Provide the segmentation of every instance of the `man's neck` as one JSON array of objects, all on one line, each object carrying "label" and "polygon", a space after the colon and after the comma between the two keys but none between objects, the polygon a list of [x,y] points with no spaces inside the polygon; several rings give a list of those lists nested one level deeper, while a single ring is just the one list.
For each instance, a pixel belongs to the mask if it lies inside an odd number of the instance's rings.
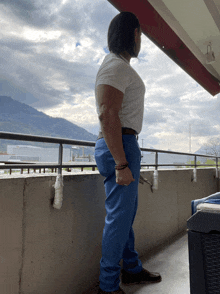
[{"label": "man's neck", "polygon": [[129,64],[130,62],[131,57],[130,54],[125,51],[125,52],[120,53],[121,56],[124,57],[127,61],[128,59]]}]

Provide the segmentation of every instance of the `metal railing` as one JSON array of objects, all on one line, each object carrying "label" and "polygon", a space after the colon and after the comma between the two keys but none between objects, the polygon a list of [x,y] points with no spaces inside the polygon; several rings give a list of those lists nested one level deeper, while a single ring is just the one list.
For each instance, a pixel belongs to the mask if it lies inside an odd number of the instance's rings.
[{"label": "metal railing", "polygon": [[[45,172],[45,168],[49,168],[53,171],[58,169],[58,174],[61,174],[64,167],[68,169],[73,168],[80,168],[83,172],[83,168],[90,167],[94,171],[97,166],[96,163],[90,163],[86,162],[82,163],[73,162],[67,163],[63,163],[63,145],[69,145],[82,146],[95,147],[95,142],[75,140],[69,139],[50,137],[37,136],[25,134],[12,133],[6,132],[0,132],[0,139],[9,140],[27,141],[34,142],[51,143],[55,144],[59,144],[58,162],[56,163],[11,163],[4,161],[5,165],[0,165],[0,169],[9,170],[11,175],[11,170],[16,169],[21,169],[21,174],[25,168],[26,169],[33,169],[35,172],[38,168],[40,173],[42,168]],[[218,172],[218,163],[219,157],[211,155],[197,154],[178,152],[161,150],[155,149],[141,148],[140,147],[141,151],[155,153],[155,164],[141,163],[141,167],[154,167],[157,171],[158,167],[169,166],[189,167],[190,166],[196,168],[200,166],[205,166],[209,167],[211,166],[216,167],[216,171]],[[184,155],[194,157],[194,163],[190,164],[186,163],[187,164],[158,164],[158,153],[164,153],[178,155]],[[197,164],[197,157],[202,157],[214,159],[215,164]]]},{"label": "metal railing", "polygon": [[[141,148],[142,151],[150,152],[154,152],[155,154],[155,164],[146,164],[142,163],[141,166],[154,166],[157,170],[158,166],[188,166],[186,167],[190,166],[195,167],[195,168],[201,166],[216,166],[214,167],[218,168],[218,161],[220,157],[212,155],[197,154],[180,152],[171,151],[161,150],[155,149]],[[183,164],[174,164],[176,163],[168,164],[159,164],[158,161],[158,154],[160,153],[164,153],[178,155],[183,155],[187,156],[194,157],[194,164],[187,164],[189,163]],[[197,164],[197,157],[210,158],[215,160],[215,164]]]}]

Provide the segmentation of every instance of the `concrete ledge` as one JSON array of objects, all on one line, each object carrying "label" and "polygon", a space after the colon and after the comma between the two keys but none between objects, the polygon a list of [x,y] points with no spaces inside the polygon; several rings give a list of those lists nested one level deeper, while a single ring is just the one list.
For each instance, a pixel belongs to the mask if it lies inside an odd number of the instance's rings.
[{"label": "concrete ledge", "polygon": [[[56,174],[45,175],[45,174],[6,176],[0,178],[0,293],[5,294],[81,294],[97,280],[99,275],[99,263],[101,256],[101,243],[105,214],[105,195],[103,183],[104,178],[97,171],[76,174],[64,173],[64,200],[61,210],[54,209],[52,205],[54,194],[54,185],[56,178]],[[214,168],[198,169],[196,183],[191,181],[193,169],[159,170],[159,189],[152,193],[150,187],[147,183],[139,184],[139,206],[134,225],[136,240],[136,248],[142,258],[151,253],[157,247],[168,242],[175,236],[186,229],[186,222],[191,214],[191,200],[205,197],[217,191],[217,181]],[[152,170],[141,171],[142,176],[152,182],[154,174]]]}]

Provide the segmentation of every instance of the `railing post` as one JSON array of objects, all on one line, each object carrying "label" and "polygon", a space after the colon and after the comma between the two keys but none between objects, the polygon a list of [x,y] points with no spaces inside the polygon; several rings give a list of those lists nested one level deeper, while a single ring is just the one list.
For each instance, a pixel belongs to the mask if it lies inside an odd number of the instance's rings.
[{"label": "railing post", "polygon": [[62,172],[62,163],[63,151],[63,147],[62,142],[59,146],[59,154],[58,165],[59,163],[58,174],[60,174],[61,176]]},{"label": "railing post", "polygon": [[218,157],[216,157],[216,178],[218,178]]},{"label": "railing post", "polygon": [[156,150],[155,157],[155,168],[153,178],[153,189],[157,190],[158,188],[158,153]]},{"label": "railing post", "polygon": [[216,157],[216,172],[217,186],[217,192],[219,192],[219,177],[218,164],[218,159],[220,158]]},{"label": "railing post", "polygon": [[156,152],[155,155],[155,166],[156,164],[155,168],[157,171],[158,167],[158,152]]}]

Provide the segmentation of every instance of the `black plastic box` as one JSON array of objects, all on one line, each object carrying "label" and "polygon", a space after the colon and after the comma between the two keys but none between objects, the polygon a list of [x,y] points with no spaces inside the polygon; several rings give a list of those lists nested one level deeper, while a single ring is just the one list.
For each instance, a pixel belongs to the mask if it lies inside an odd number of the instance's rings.
[{"label": "black plastic box", "polygon": [[214,212],[210,212],[199,210],[187,221],[188,235],[189,262],[190,278],[190,294],[220,294],[220,213]]}]

